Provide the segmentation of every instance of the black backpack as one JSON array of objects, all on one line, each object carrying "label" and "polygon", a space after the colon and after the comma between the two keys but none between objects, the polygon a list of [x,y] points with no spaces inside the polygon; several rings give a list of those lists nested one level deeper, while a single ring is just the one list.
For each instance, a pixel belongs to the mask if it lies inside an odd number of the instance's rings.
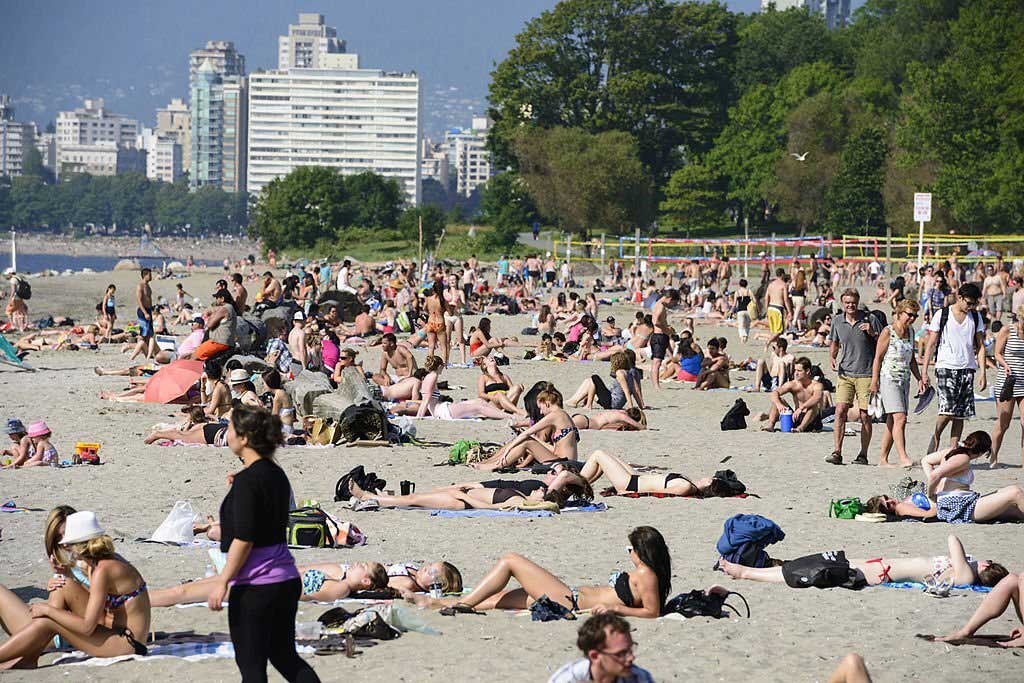
[{"label": "black backpack", "polygon": [[737,477],[733,470],[721,470],[714,473],[713,482],[719,482],[719,486],[721,486],[729,492],[725,497],[741,495],[746,492],[746,487]]},{"label": "black backpack", "polygon": [[664,613],[678,613],[687,618],[699,616],[707,616],[717,618],[727,617],[728,613],[723,608],[728,607],[739,616],[739,610],[725,602],[729,595],[736,595],[742,600],[746,608],[747,618],[751,617],[749,606],[746,600],[741,594],[730,591],[725,593],[717,592],[708,593],[703,590],[694,589],[688,593],[679,594],[667,602],[664,609]]},{"label": "black backpack", "polygon": [[739,397],[728,411],[721,421],[720,425],[722,431],[739,430],[744,430],[748,427],[744,418],[750,414],[749,409],[743,399]]},{"label": "black backpack", "polygon": [[388,422],[383,411],[371,403],[357,404],[350,405],[343,411],[338,420],[338,432],[341,436],[341,440],[349,443],[359,440],[378,440],[386,438],[388,431]]},{"label": "black backpack", "polygon": [[30,300],[32,296],[32,290],[30,284],[24,279],[19,277],[15,277],[15,295],[22,300]]},{"label": "black backpack", "polygon": [[[318,507],[304,507],[289,511],[287,531],[287,545],[294,546],[318,548],[325,547],[335,547],[335,539],[339,531],[337,526],[327,513]],[[334,527],[333,534],[331,529],[332,525]]]}]

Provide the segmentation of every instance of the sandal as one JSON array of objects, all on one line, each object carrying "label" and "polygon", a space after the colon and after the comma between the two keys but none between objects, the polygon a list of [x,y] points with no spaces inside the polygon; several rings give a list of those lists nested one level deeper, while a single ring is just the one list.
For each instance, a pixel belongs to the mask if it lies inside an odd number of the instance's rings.
[{"label": "sandal", "polygon": [[843,463],[841,454],[837,451],[833,451],[825,460],[825,462],[830,464],[837,465],[842,465]]},{"label": "sandal", "polygon": [[457,614],[464,614],[485,615],[485,612],[479,611],[465,603],[460,602],[451,606],[443,608],[438,612],[444,616],[454,616]]},{"label": "sandal", "polygon": [[853,464],[860,465],[868,465],[870,464],[868,460],[867,455],[862,453],[857,456],[853,462]]}]

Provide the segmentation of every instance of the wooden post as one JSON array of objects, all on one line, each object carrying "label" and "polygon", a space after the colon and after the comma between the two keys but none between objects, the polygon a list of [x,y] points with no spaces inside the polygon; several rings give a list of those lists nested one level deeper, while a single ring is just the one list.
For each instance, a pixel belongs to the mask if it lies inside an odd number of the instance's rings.
[{"label": "wooden post", "polygon": [[891,249],[892,229],[890,225],[886,225],[886,272],[889,277],[893,277],[893,273],[891,265]]},{"label": "wooden post", "polygon": [[634,265],[634,270],[638,275],[640,271],[640,235],[641,233],[639,225],[635,229]]},{"label": "wooden post", "polygon": [[418,245],[419,261],[422,268],[423,256],[423,226],[422,215],[420,214],[418,222]]}]

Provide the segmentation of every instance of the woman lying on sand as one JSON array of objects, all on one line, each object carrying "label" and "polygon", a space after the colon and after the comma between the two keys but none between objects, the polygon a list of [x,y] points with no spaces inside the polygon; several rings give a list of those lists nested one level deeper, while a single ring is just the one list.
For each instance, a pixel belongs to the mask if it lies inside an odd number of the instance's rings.
[{"label": "woman lying on sand", "polygon": [[[555,460],[577,460],[577,451],[579,439],[579,431],[572,418],[562,407],[562,395],[556,391],[541,391],[535,399],[543,418],[524,431],[486,460],[471,466],[486,471],[527,465],[534,461],[543,463]],[[551,446],[537,439],[537,435],[551,429]]]},{"label": "woman lying on sand", "polygon": [[[323,563],[298,566],[302,582],[301,600],[331,602],[348,597],[352,593],[367,591],[381,591],[388,587],[388,577],[384,566],[376,562],[347,564]],[[155,589],[150,592],[150,600],[153,607],[163,607],[207,601],[218,584],[218,576],[213,576],[165,589]]]},{"label": "woman lying on sand", "polygon": [[[938,641],[955,643],[973,636],[983,626],[990,621],[1002,615],[1013,601],[1019,621],[1024,622],[1024,617],[1021,612],[1022,598],[1024,594],[1024,573],[1018,575],[1011,573],[1001,579],[984,598],[974,614],[962,628],[944,637],[936,638]],[[1024,629],[1016,628],[1011,632],[1009,640],[998,642],[1001,647],[1014,648],[1024,647]]]},{"label": "woman lying on sand", "polygon": [[603,475],[611,482],[617,493],[663,493],[683,496],[712,497],[730,497],[735,494],[723,481],[710,477],[692,480],[681,474],[676,473],[658,474],[637,474],[634,468],[618,457],[597,449],[586,461],[579,475],[592,484]]},{"label": "woman lying on sand", "polygon": [[61,547],[85,567],[82,580],[66,580],[74,563],[63,555],[51,557],[51,563],[59,576],[51,578],[48,588],[50,595],[47,602],[28,605],[7,588],[0,586],[0,624],[11,637],[0,646],[0,668],[34,668],[40,655],[57,635],[75,648],[95,657],[110,657],[133,654],[146,655],[147,649],[136,637],[136,633],[144,642],[150,626],[150,604],[145,581],[134,567],[115,552],[113,542],[99,525],[93,512],[80,512],[69,514],[61,510],[51,514],[51,524],[56,519]]},{"label": "woman lying on sand", "polygon": [[[435,599],[420,595],[406,595],[407,599],[422,607],[445,607],[447,613],[472,612],[478,609],[525,609],[543,595],[569,609],[576,611],[590,609],[594,613],[613,612],[623,616],[653,618],[659,617],[671,587],[671,557],[662,535],[654,527],[642,526],[634,529],[629,535],[630,546],[627,552],[636,569],[629,572],[613,572],[607,584],[598,586],[570,586],[545,569],[516,553],[506,553],[467,597]],[[521,588],[507,589],[510,579],[516,579]]]},{"label": "woman lying on sand", "polygon": [[495,480],[455,485],[428,492],[397,496],[374,494],[361,489],[353,480],[350,484],[350,493],[352,497],[361,501],[370,500],[376,501],[381,507],[411,507],[459,511],[473,509],[503,509],[529,502],[546,502],[555,503],[559,509],[564,508],[570,499],[592,500],[593,491],[589,483],[573,472],[561,471],[548,482],[537,480],[514,481],[510,480]]},{"label": "woman lying on sand", "polygon": [[601,411],[587,415],[580,413],[572,415],[573,423],[581,430],[588,430],[638,431],[647,429],[646,416],[638,407],[633,407],[626,410],[613,410]]},{"label": "woman lying on sand", "polygon": [[785,583],[793,588],[816,587],[820,588],[833,587],[858,588],[868,585],[899,582],[916,582],[928,584],[951,582],[956,585],[969,585],[996,586],[1008,573],[1006,567],[991,561],[976,561],[965,552],[960,540],[951,534],[948,538],[948,555],[931,557],[880,557],[873,559],[847,559],[843,551],[821,553],[783,562],[780,567],[754,568],[728,562],[723,557],[719,561],[720,568],[734,578],[774,583]]},{"label": "woman lying on sand", "polygon": [[441,402],[441,394],[437,388],[441,373],[445,368],[445,363],[439,356],[429,355],[424,362],[424,368],[427,372],[420,385],[420,399],[390,406],[389,411],[395,414],[413,415],[419,418],[425,417],[428,413],[438,419],[449,420],[475,418],[506,419],[511,416],[484,399],[474,399],[453,403]]}]

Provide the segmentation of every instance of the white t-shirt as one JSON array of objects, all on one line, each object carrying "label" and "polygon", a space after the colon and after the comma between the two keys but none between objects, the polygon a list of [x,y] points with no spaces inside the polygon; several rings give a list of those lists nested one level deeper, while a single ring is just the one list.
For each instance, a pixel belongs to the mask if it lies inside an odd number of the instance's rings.
[{"label": "white t-shirt", "polygon": [[879,274],[881,268],[881,264],[876,261],[872,261],[868,267],[870,274],[875,275]]},{"label": "white t-shirt", "polygon": [[[548,683],[586,683],[592,681],[590,673],[590,663],[588,659],[584,658],[566,664],[553,674]],[[649,672],[634,664],[631,668],[633,672],[629,676],[616,678],[616,683],[654,683],[654,679]]]},{"label": "white t-shirt", "polygon": [[339,271],[337,278],[337,288],[342,290],[349,287],[349,268],[343,266]]},{"label": "white t-shirt", "polygon": [[[954,312],[950,309],[945,329],[942,333],[940,342],[937,352],[937,361],[935,367],[945,369],[977,369],[977,357],[974,348],[974,336],[976,332],[985,332],[984,324],[977,330],[975,321],[976,313],[969,310],[962,323],[958,322]],[[938,332],[942,315],[942,309],[936,311],[927,327],[928,332]]]}]

